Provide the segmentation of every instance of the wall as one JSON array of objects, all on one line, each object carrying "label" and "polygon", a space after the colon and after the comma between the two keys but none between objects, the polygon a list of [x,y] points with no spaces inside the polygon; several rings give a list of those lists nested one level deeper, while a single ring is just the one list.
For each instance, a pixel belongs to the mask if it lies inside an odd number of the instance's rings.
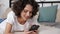
[{"label": "wall", "polygon": [[9,6],[9,0],[0,0],[0,6],[1,4],[0,9],[0,17],[1,15]]}]

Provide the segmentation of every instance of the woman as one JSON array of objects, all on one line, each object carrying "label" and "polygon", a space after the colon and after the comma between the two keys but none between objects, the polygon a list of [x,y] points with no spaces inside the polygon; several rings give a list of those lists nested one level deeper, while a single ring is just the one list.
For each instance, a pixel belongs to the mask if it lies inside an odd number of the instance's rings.
[{"label": "woman", "polygon": [[6,25],[5,34],[13,34],[15,32],[23,32],[25,34],[37,34],[37,29],[36,32],[32,31],[28,31],[30,27],[34,24],[36,23],[33,23],[33,19],[32,21],[33,17],[37,14],[38,9],[38,5],[36,1],[34,0],[17,0],[19,1],[15,1],[13,4],[13,9],[12,7],[13,12],[12,10],[8,15],[6,20],[7,24]]}]

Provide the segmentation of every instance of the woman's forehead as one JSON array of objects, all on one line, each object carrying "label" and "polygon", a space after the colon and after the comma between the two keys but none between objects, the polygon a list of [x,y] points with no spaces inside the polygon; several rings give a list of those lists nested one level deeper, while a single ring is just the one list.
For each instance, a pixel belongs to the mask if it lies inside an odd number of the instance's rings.
[{"label": "woman's forehead", "polygon": [[31,11],[33,10],[33,7],[29,4],[27,4],[24,9],[24,10]]}]

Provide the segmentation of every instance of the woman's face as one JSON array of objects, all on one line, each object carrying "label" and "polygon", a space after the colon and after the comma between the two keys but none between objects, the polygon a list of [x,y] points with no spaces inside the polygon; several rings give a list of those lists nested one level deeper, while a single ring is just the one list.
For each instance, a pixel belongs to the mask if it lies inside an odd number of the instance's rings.
[{"label": "woman's face", "polygon": [[21,18],[25,20],[29,19],[32,15],[32,9],[33,9],[31,5],[29,4],[27,4],[24,9],[21,13]]}]

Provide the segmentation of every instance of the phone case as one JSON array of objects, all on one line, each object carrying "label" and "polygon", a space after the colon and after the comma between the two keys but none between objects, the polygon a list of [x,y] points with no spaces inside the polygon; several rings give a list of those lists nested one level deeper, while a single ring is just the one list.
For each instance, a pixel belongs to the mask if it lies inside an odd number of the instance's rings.
[{"label": "phone case", "polygon": [[29,31],[33,31],[38,29],[39,27],[39,25],[32,25],[30,29],[29,30]]}]

